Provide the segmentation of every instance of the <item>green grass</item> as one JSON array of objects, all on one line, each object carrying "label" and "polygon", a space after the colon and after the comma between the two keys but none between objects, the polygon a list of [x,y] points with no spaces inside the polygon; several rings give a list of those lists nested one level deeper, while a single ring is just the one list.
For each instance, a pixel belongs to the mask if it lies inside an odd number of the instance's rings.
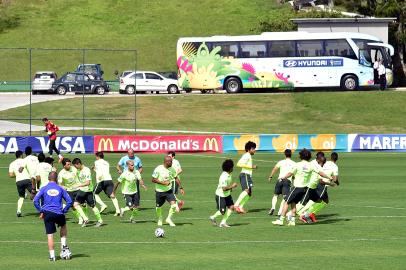
[{"label": "green grass", "polygon": [[[0,47],[37,48],[100,48],[137,49],[136,65],[138,69],[163,71],[164,70],[176,70],[176,42],[179,37],[198,36],[252,34],[258,33],[259,21],[264,18],[272,18],[277,19],[292,11],[289,5],[277,5],[275,1],[249,0],[225,0],[220,2],[216,0],[197,1],[189,0],[153,0],[149,1],[137,0],[55,0],[51,1],[41,0],[14,0],[7,13],[20,17],[20,26],[8,30],[0,35]],[[32,57],[33,65],[33,73],[37,70],[54,70],[61,74],[67,71],[72,71],[83,59],[81,51],[33,51]],[[29,74],[29,55],[27,51],[0,51],[2,62],[0,66],[0,80],[27,80]],[[85,63],[101,63],[105,71],[105,79],[115,79],[114,70],[134,69],[134,55],[130,53],[100,52],[90,51],[85,54]]]},{"label": "green grass", "polygon": [[[273,94],[237,95],[204,95],[148,96],[136,96],[136,124],[138,129],[158,129],[213,132],[258,133],[274,134],[300,133],[406,133],[403,114],[406,97],[406,92],[389,92],[369,91],[365,92],[295,93]],[[82,97],[70,99],[32,104],[33,124],[42,125],[40,119],[45,116],[51,119],[77,118],[77,121],[54,121],[60,126],[82,126]],[[85,97],[85,117],[92,118],[111,118],[134,119],[134,97]],[[134,120],[117,121],[109,120],[97,121],[89,120],[84,124],[89,127],[99,127],[134,128]],[[0,119],[29,118],[29,105],[0,112]],[[99,134],[104,131],[86,131],[86,134]],[[72,134],[72,131],[64,131],[60,134]]]},{"label": "green grass", "polygon": [[[195,155],[177,154],[184,170],[182,178],[186,193],[184,197],[186,209],[173,217],[178,227],[163,226],[167,236],[163,239],[155,239],[154,192],[150,181],[152,170],[163,160],[163,155],[141,155],[145,171],[143,175],[150,189],[142,194],[142,210],[139,214],[139,224],[128,224],[128,216],[123,219],[113,217],[113,208],[111,202],[104,195],[100,196],[108,203],[110,212],[103,216],[106,225],[100,228],[80,228],[73,220],[70,213],[68,225],[69,233],[68,241],[74,256],[71,261],[57,261],[55,266],[47,261],[48,256],[43,224],[38,218],[30,201],[26,200],[23,208],[24,218],[15,218],[15,204],[17,199],[14,180],[6,178],[8,164],[14,158],[10,155],[3,155],[0,161],[0,167],[2,197],[0,201],[0,252],[2,256],[1,269],[25,269],[29,268],[44,269],[76,269],[80,268],[93,269],[173,269],[328,269],[404,269],[406,254],[404,247],[406,243],[404,195],[401,191],[406,189],[404,166],[406,159],[405,153],[350,153],[340,154],[339,162],[341,185],[337,188],[328,189],[331,204],[320,213],[318,223],[311,225],[298,224],[294,227],[275,227],[271,223],[274,218],[267,215],[273,191],[274,184],[269,184],[266,179],[272,167],[281,155],[258,153],[254,156],[254,162],[260,166],[254,173],[254,196],[247,204],[248,214],[241,216],[234,213],[230,218],[231,229],[222,229],[211,226],[207,218],[214,212],[214,193],[219,175],[221,163],[226,156],[238,160],[238,155]],[[113,165],[119,160],[119,154],[108,154],[106,159]],[[90,165],[94,159],[92,155],[80,155],[85,164]],[[233,190],[234,201],[239,196],[240,188]],[[238,169],[233,174],[234,180],[238,179]],[[166,215],[168,208],[166,204],[163,211]],[[121,206],[123,201],[119,195]]]}]

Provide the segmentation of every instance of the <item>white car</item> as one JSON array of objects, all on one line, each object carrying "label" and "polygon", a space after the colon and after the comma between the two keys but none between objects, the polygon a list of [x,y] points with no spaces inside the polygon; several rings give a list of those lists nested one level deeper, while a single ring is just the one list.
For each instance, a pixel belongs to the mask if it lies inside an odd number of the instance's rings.
[{"label": "white car", "polygon": [[52,90],[52,85],[55,81],[57,79],[57,75],[55,72],[51,71],[39,71],[38,73],[37,71],[32,82],[32,92],[33,94],[37,94],[39,92],[47,92]]},{"label": "white car", "polygon": [[132,94],[136,92],[166,92],[171,94],[175,94],[179,93],[179,88],[176,80],[167,78],[155,72],[149,71],[135,71],[129,73],[123,77],[120,77],[120,86],[119,93]]}]

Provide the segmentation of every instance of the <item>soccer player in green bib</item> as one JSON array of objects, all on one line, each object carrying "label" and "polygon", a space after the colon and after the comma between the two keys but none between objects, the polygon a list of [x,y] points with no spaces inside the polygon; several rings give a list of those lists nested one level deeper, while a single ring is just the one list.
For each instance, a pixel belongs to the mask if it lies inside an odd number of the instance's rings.
[{"label": "soccer player in green bib", "polygon": [[304,211],[302,211],[303,215],[301,215],[301,220],[307,223],[313,222],[317,222],[315,214],[321,210],[329,203],[329,199],[327,191],[327,186],[331,186],[333,187],[339,185],[338,176],[338,167],[336,163],[338,159],[338,154],[334,151],[331,155],[331,160],[326,162],[325,156],[321,163],[322,168],[326,175],[332,177],[333,181],[331,181],[328,179],[320,177],[319,178],[316,186],[314,187],[317,195],[316,199],[311,200],[307,203]]},{"label": "soccer player in green bib", "polygon": [[47,157],[42,153],[38,154],[38,159],[39,163],[36,169],[36,185],[38,188],[37,190],[47,185],[49,181],[48,179],[49,177],[49,173],[52,171],[56,171],[56,169],[53,165],[54,159],[51,157]]},{"label": "soccer player in green bib", "polygon": [[111,199],[115,209],[115,216],[120,216],[120,211],[119,204],[117,199],[113,193],[114,186],[110,172],[110,164],[104,158],[104,152],[95,152],[96,160],[94,163],[93,169],[96,173],[96,186],[94,194],[95,199],[97,203],[101,206],[100,213],[107,209],[107,205],[103,202],[99,195],[103,191]]},{"label": "soccer player in green bib", "polygon": [[310,161],[311,157],[311,153],[308,149],[304,149],[299,152],[299,156],[301,161],[296,163],[296,165],[292,168],[291,172],[288,172],[283,178],[285,179],[294,176],[294,188],[290,192],[283,207],[282,212],[280,218],[272,222],[275,225],[283,226],[288,209],[290,204],[292,216],[287,225],[290,226],[295,226],[296,204],[302,200],[306,194],[312,173],[315,172],[323,177],[331,179],[331,177],[329,177],[324,173],[320,167],[315,167]]},{"label": "soccer player in green bib", "polygon": [[248,141],[245,145],[245,149],[246,153],[241,157],[236,166],[241,168],[241,172],[239,176],[241,185],[243,191],[239,196],[234,206],[237,213],[243,214],[247,212],[242,208],[248,201],[252,195],[252,188],[253,184],[252,177],[252,170],[257,169],[257,165],[253,165],[252,157],[256,151],[256,142]]},{"label": "soccer player in green bib", "polygon": [[144,184],[143,180],[139,171],[135,169],[134,161],[128,159],[126,163],[128,169],[119,176],[118,181],[114,186],[113,192],[112,194],[114,195],[119,184],[122,184],[121,188],[121,192],[124,196],[126,203],[126,207],[120,209],[120,215],[122,218],[125,212],[131,210],[132,212],[130,219],[130,223],[136,223],[135,218],[139,210],[139,206],[140,202],[139,194],[137,186],[137,180],[140,184],[146,191],[148,189]]},{"label": "soccer player in green bib", "polygon": [[176,226],[172,219],[173,214],[176,212],[176,199],[172,188],[174,184],[173,182],[176,181],[179,186],[179,188],[183,190],[183,188],[174,168],[172,168],[172,157],[166,155],[164,159],[164,164],[157,166],[153,172],[152,177],[152,182],[155,183],[156,199],[156,212],[158,219],[157,225],[162,227],[162,206],[167,200],[170,204],[169,213],[165,221],[167,223],[172,227]]},{"label": "soccer player in green bib", "polygon": [[[73,166],[72,165],[71,160],[68,158],[63,158],[61,162],[63,167],[61,171],[59,172],[58,177],[58,184],[64,188],[67,192],[73,203],[75,200],[79,189],[78,186],[79,182],[77,173],[77,169]],[[74,215],[78,220],[79,225],[83,225],[83,219],[79,213],[75,208],[72,208],[72,212]]]},{"label": "soccer player in green bib", "polygon": [[227,220],[231,214],[234,209],[234,205],[232,197],[231,192],[233,188],[237,187],[237,183],[232,183],[232,176],[231,174],[233,170],[234,164],[231,159],[228,159],[223,162],[222,167],[223,172],[220,176],[218,185],[215,194],[216,194],[215,198],[218,211],[211,216],[209,218],[213,225],[217,226],[216,218],[223,215],[223,217],[219,227],[226,228],[231,227],[227,224]]},{"label": "soccer player in green bib", "polygon": [[74,158],[72,163],[77,170],[77,172],[79,183],[77,186],[79,189],[74,204],[75,209],[79,212],[80,215],[83,219],[83,223],[82,227],[85,227],[89,221],[89,219],[82,209],[81,204],[87,203],[87,204],[92,210],[97,219],[95,227],[100,227],[103,225],[103,221],[101,217],[100,212],[97,207],[94,200],[93,193],[93,188],[94,190],[93,183],[91,177],[91,170],[81,163],[83,162],[78,158]]}]

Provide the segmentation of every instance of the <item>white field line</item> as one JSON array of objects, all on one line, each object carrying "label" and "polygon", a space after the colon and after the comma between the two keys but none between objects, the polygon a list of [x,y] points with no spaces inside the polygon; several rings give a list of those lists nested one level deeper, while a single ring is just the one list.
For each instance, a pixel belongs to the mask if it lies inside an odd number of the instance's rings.
[{"label": "white field line", "polygon": [[[364,238],[342,239],[312,239],[290,240],[246,240],[224,241],[166,241],[163,239],[156,241],[69,241],[70,244],[131,244],[172,244],[176,245],[181,244],[181,245],[190,244],[215,244],[240,244],[244,243],[249,244],[251,243],[256,244],[269,244],[292,243],[305,243],[338,242],[362,242],[395,241],[406,241],[406,237],[395,237],[391,238]],[[0,243],[6,243],[29,244],[46,244],[46,241],[20,240],[0,240]]]}]

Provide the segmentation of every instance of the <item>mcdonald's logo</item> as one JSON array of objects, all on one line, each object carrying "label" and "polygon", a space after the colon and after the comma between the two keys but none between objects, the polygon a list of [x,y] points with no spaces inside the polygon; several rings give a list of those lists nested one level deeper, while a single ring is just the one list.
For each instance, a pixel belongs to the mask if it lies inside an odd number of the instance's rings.
[{"label": "mcdonald's logo", "polygon": [[108,151],[112,152],[114,151],[113,144],[112,140],[109,138],[101,138],[98,145],[98,151]]},{"label": "mcdonald's logo", "polygon": [[216,138],[206,138],[203,145],[203,150],[206,151],[212,151],[219,152],[219,148],[218,143]]}]

